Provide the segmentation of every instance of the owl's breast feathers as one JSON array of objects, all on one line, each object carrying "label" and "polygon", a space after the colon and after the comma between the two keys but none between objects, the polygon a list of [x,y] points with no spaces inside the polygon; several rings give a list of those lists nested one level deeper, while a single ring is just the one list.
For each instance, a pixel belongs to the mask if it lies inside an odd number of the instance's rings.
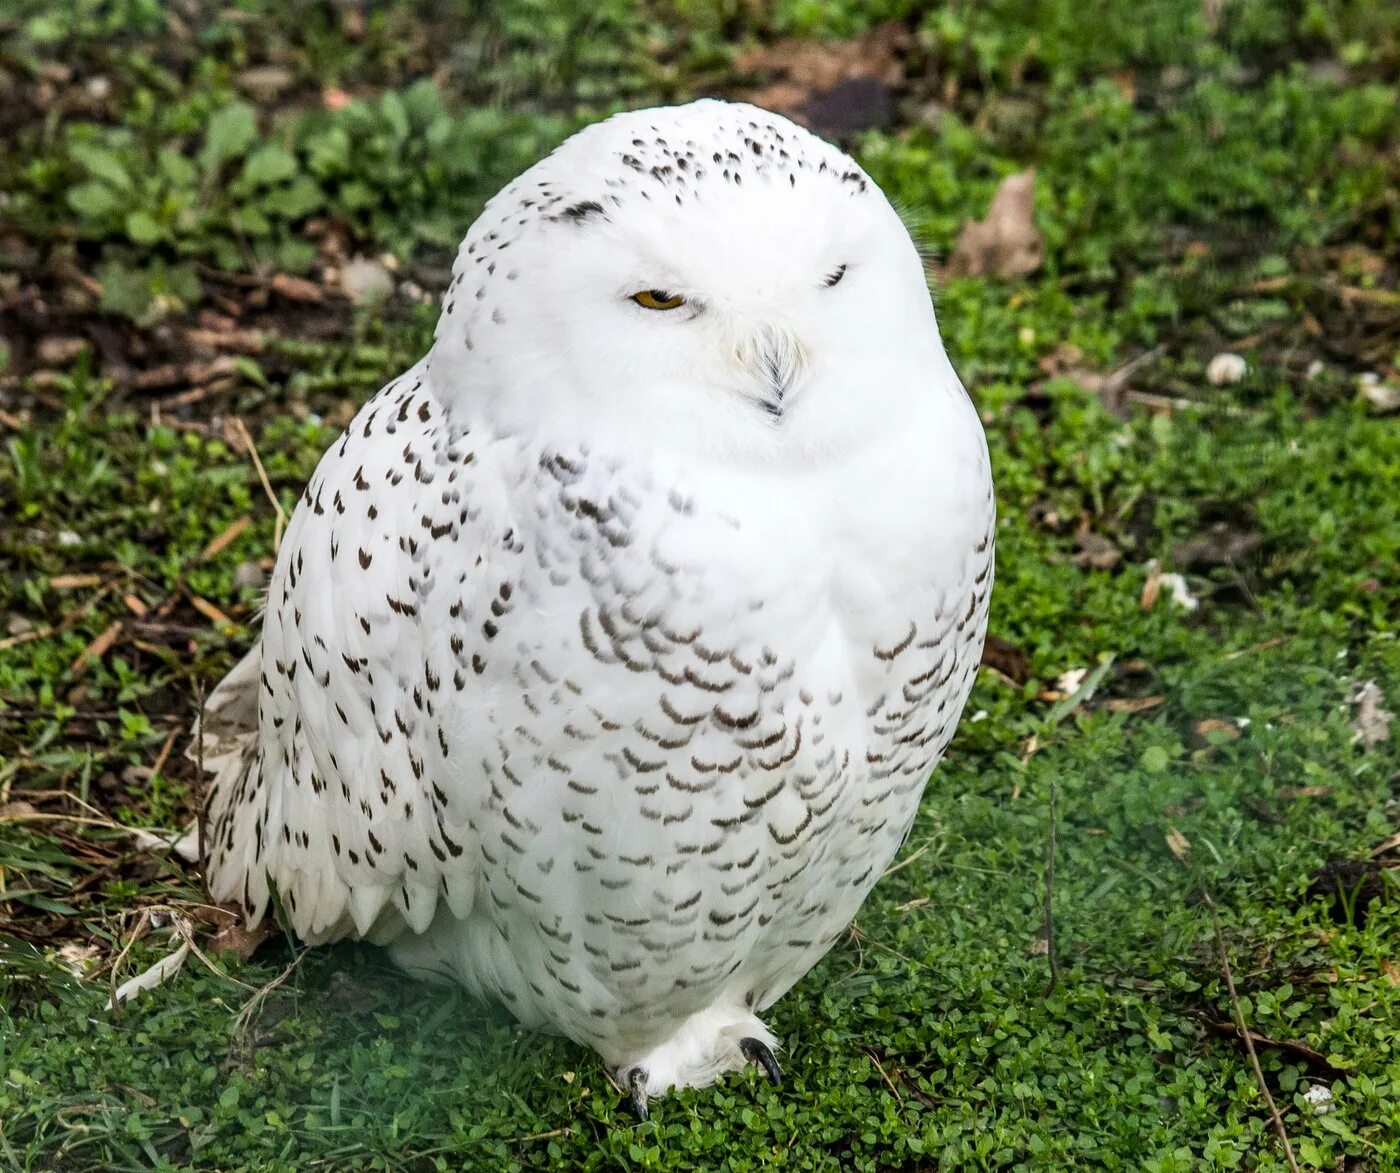
[{"label": "owl's breast feathers", "polygon": [[[919,430],[834,479],[789,483],[701,475],[672,483],[657,470],[588,450],[541,450],[454,425],[415,369],[373,398],[321,463],[287,531],[272,582],[262,643],[211,698],[207,735],[220,737],[209,829],[212,891],[262,917],[274,886],[293,927],[311,942],[355,935],[381,941],[424,932],[444,915],[508,939],[446,960],[473,986],[504,996],[524,1020],[550,1020],[554,1001],[575,1002],[579,1021],[622,998],[697,1000],[748,960],[756,999],[771,1002],[834,940],[906,833],[926,777],[951,737],[978,662],[991,583],[993,513],[985,446],[957,409],[946,417],[968,432],[937,464],[924,464]],[[256,678],[257,732],[248,728]]]}]

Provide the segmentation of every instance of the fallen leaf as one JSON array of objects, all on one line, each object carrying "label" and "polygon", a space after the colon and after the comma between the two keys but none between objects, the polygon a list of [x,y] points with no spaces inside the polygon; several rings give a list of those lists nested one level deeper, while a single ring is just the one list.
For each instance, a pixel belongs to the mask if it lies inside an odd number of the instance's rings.
[{"label": "fallen leaf", "polygon": [[64,591],[96,586],[102,582],[101,576],[94,574],[75,573],[53,576],[49,581],[49,586],[56,590]]},{"label": "fallen leaf", "polygon": [[260,354],[265,349],[266,337],[263,331],[256,329],[240,329],[232,328],[223,330],[192,328],[185,331],[185,340],[192,348],[210,351],[223,351],[250,354]]},{"label": "fallen leaf", "polygon": [[234,621],[215,605],[199,596],[191,594],[189,597],[191,605],[201,614],[213,622],[222,626],[234,626]]},{"label": "fallen leaf", "polygon": [[249,960],[257,950],[277,930],[271,920],[266,918],[255,927],[248,927],[240,919],[218,931],[210,942],[211,951],[218,953],[233,953],[243,960]]},{"label": "fallen leaf", "polygon": [[1186,862],[1189,856],[1191,844],[1179,830],[1170,824],[1164,837],[1167,847],[1178,861]]},{"label": "fallen leaf", "polygon": [[1155,606],[1159,598],[1162,582],[1162,576],[1158,559],[1153,559],[1148,562],[1146,577],[1140,599],[1140,609],[1144,611],[1151,611]]},{"label": "fallen leaf", "polygon": [[1324,785],[1310,785],[1299,787],[1281,786],[1277,792],[1279,798],[1287,799],[1322,797],[1331,793],[1332,787]]},{"label": "fallen leaf", "polygon": [[1117,698],[1106,701],[1103,706],[1107,711],[1134,713],[1145,711],[1158,707],[1165,703],[1166,697],[1158,695],[1135,698]]},{"label": "fallen leaf", "polygon": [[324,294],[320,287],[307,279],[279,273],[272,278],[269,286],[271,290],[287,300],[314,304],[324,301]]},{"label": "fallen leaf", "polygon": [[220,553],[251,525],[252,521],[251,516],[245,515],[235,520],[221,533],[209,542],[199,555],[197,561],[206,561]]},{"label": "fallen leaf", "polygon": [[77,977],[83,977],[99,959],[101,951],[96,945],[71,942],[59,948],[57,952],[57,958],[62,965]]},{"label": "fallen leaf", "polygon": [[1385,697],[1374,679],[1357,684],[1348,694],[1347,700],[1353,707],[1352,727],[1354,732],[1353,744],[1361,743],[1366,750],[1373,749],[1389,740],[1393,714],[1382,707]]},{"label": "fallen leaf", "polygon": [[1398,966],[1392,961],[1388,959],[1383,959],[1380,963],[1380,970],[1392,985],[1400,985],[1400,966]]},{"label": "fallen leaf", "polygon": [[964,221],[946,268],[948,275],[978,277],[992,275],[1003,277],[1026,275],[1037,270],[1044,260],[1044,241],[1033,223],[1035,168],[1005,177],[999,186],[982,221]]},{"label": "fallen leaf", "polygon": [[69,670],[71,676],[80,676],[91,663],[102,658],[116,642],[122,629],[122,624],[119,620],[113,622],[86,647],[73,662]]},{"label": "fallen leaf", "polygon": [[1241,731],[1234,721],[1217,718],[1207,718],[1195,723],[1194,732],[1199,738],[1206,740],[1210,734],[1219,734],[1227,740],[1237,740],[1241,735]]}]

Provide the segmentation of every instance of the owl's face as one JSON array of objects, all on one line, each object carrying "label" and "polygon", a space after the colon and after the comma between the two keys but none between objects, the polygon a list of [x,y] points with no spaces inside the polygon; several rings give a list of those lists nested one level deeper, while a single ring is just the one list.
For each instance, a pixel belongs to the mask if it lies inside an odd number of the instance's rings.
[{"label": "owl's face", "polygon": [[842,449],[881,429],[898,427],[921,395],[949,376],[918,253],[887,199],[847,156],[785,119],[751,107],[706,101],[682,107],[621,115],[579,133],[495,197],[462,246],[431,359],[433,376],[506,429],[537,432],[545,441],[580,440],[626,448],[692,452],[726,460],[804,463]]}]

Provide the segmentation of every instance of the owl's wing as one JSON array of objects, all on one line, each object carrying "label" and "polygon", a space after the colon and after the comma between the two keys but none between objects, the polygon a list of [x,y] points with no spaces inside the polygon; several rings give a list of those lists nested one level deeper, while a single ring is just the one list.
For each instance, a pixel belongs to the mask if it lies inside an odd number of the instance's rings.
[{"label": "owl's wing", "polygon": [[413,370],[368,402],[338,443],[324,456],[289,525],[271,581],[261,642],[209,697],[202,733],[213,781],[208,828],[208,870],[214,898],[241,901],[254,924],[264,915],[274,888],[294,931],[311,942],[354,935],[382,942],[428,926],[441,899],[464,917],[475,899],[478,852],[470,822],[481,800],[471,780],[472,734],[456,721],[482,667],[481,658],[457,636],[463,617],[497,615],[510,594],[499,567],[511,545],[505,492],[473,452],[473,436],[454,430],[431,391]]}]

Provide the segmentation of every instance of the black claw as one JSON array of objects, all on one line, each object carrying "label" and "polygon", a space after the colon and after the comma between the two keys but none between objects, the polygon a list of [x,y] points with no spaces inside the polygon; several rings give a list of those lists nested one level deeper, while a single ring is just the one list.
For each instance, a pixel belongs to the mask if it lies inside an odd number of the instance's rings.
[{"label": "black claw", "polygon": [[740,1049],[747,1060],[761,1067],[769,1081],[777,1088],[782,1088],[783,1076],[781,1069],[769,1047],[760,1040],[750,1037],[745,1037],[740,1040]]},{"label": "black claw", "polygon": [[640,1122],[648,1121],[649,1115],[647,1097],[645,1086],[649,1073],[641,1067],[633,1067],[626,1073],[626,1080],[631,1108]]}]

